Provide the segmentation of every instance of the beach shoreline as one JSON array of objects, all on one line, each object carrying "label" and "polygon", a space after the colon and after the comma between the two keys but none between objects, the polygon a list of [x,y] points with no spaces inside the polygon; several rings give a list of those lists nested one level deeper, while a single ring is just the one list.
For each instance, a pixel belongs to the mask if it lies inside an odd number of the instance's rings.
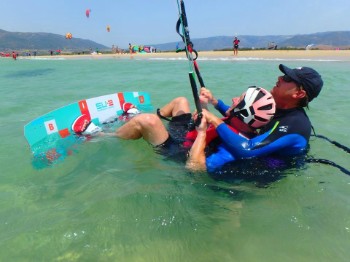
[{"label": "beach shoreline", "polygon": [[[230,59],[234,60],[245,59],[282,59],[301,60],[305,59],[318,60],[350,61],[350,50],[250,50],[248,51],[239,51],[238,56],[233,56],[233,51],[199,51],[198,54],[199,59]],[[149,53],[119,54],[95,54],[73,55],[68,55],[38,56],[34,58],[51,58],[78,59],[102,59],[106,58],[127,59],[161,59],[172,58],[177,59],[186,58],[184,52],[179,53],[173,52],[163,52],[159,53]],[[20,57],[23,58],[33,58],[35,57]]]}]

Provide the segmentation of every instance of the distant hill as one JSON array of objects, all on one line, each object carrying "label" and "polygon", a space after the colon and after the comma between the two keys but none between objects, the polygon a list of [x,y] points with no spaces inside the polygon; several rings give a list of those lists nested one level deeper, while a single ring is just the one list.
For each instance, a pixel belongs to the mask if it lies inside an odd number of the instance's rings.
[{"label": "distant hill", "polygon": [[[31,33],[11,32],[5,31],[0,29],[0,51],[25,50],[55,50],[59,49],[68,51],[79,52],[92,49],[94,52],[97,48],[102,51],[112,49],[103,45],[90,40],[82,39],[73,37],[71,40],[67,40],[63,35],[48,33]],[[350,49],[350,31],[334,31],[332,32],[326,32],[310,34],[292,35],[271,35],[263,36],[239,35],[241,49],[263,48],[267,48],[270,43],[276,44],[278,48],[303,48],[312,44],[314,47],[331,48],[339,47],[345,49]],[[214,37],[192,39],[195,49],[200,51],[232,49],[232,43],[234,36],[216,36]],[[178,42],[183,48],[183,44],[179,38],[179,41],[160,44],[150,44],[154,47],[161,51],[174,51]]]},{"label": "distant hill", "polygon": [[[304,48],[308,45],[321,46],[328,46],[329,48],[342,47],[348,49],[350,48],[350,31],[335,31],[331,32],[326,32],[310,34],[296,35],[275,35],[261,36],[241,35],[237,37],[240,39],[240,48],[245,48],[249,49],[254,48],[267,48],[269,44],[273,42],[280,48]],[[232,43],[234,36],[218,36],[214,37],[192,39],[195,49],[205,51],[211,50],[232,49]],[[177,43],[180,43],[180,46],[184,46],[179,38],[179,42],[175,42],[160,44],[153,44],[153,46],[160,50],[165,51],[175,50]]]},{"label": "distant hill", "polygon": [[49,33],[33,33],[11,32],[5,31],[0,29],[0,50],[55,50],[59,49],[64,50],[79,51],[93,49],[91,50],[95,51],[97,47],[100,50],[111,49],[103,45],[90,40],[87,40],[73,37],[72,39],[68,40],[62,35],[55,34]]}]

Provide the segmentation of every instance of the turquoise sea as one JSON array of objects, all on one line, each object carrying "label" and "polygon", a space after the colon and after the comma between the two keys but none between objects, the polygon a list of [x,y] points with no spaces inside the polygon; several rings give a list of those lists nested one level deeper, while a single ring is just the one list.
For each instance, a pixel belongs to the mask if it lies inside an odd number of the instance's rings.
[{"label": "turquoise sea", "polygon": [[[177,96],[192,97],[188,76],[188,63],[186,59],[165,58],[161,59],[131,59],[126,55],[124,58],[88,59],[47,59],[0,59],[0,86],[1,90],[0,135],[1,139],[0,158],[0,261],[270,261],[348,261],[350,256],[350,177],[333,166],[317,163],[306,163],[303,167],[284,170],[277,180],[260,187],[255,181],[241,179],[219,179],[208,174],[194,174],[186,171],[183,164],[167,160],[153,152],[152,148],[143,141],[124,141],[114,138],[97,138],[82,144],[73,155],[50,167],[38,169],[32,164],[32,156],[23,134],[24,125],[40,115],[78,100],[123,91],[145,91],[150,93],[155,109]],[[203,58],[197,60],[205,83],[218,97],[228,102],[231,97],[239,95],[250,85],[262,86],[268,89],[273,87],[280,72],[278,68],[279,62],[291,67],[310,66],[319,71],[323,77],[325,84],[320,96],[311,103],[308,113],[317,132],[350,148],[350,91],[350,61],[323,60],[216,58]],[[309,157],[327,159],[350,170],[350,155],[338,147],[322,139],[313,137],[310,142]]]}]

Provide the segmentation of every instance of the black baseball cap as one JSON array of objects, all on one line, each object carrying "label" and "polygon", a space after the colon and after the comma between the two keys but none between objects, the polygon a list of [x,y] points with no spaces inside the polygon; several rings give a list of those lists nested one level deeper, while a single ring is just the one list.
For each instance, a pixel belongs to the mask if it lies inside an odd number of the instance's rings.
[{"label": "black baseball cap", "polygon": [[314,98],[318,96],[321,90],[323,85],[323,81],[321,77],[318,72],[311,68],[307,67],[300,67],[292,69],[280,63],[279,67],[280,71],[287,75],[297,83],[300,84],[307,94],[309,102],[311,102]]}]

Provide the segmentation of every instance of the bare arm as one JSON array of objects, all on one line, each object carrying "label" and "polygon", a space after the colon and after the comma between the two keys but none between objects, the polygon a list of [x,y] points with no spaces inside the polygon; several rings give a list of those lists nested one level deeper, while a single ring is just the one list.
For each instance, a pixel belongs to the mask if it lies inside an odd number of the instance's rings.
[{"label": "bare arm", "polygon": [[192,171],[206,171],[206,158],[205,154],[206,140],[206,131],[200,130],[197,129],[198,133],[198,134],[195,141],[190,150],[188,159],[186,163],[186,168]]},{"label": "bare arm", "polygon": [[206,132],[208,123],[212,123],[215,127],[224,122],[219,118],[215,116],[215,115],[204,109],[202,113],[203,114],[201,122],[197,129],[198,134],[195,141],[190,150],[188,158],[186,165],[186,168],[192,171],[206,171],[206,158],[205,154],[206,140]]}]

